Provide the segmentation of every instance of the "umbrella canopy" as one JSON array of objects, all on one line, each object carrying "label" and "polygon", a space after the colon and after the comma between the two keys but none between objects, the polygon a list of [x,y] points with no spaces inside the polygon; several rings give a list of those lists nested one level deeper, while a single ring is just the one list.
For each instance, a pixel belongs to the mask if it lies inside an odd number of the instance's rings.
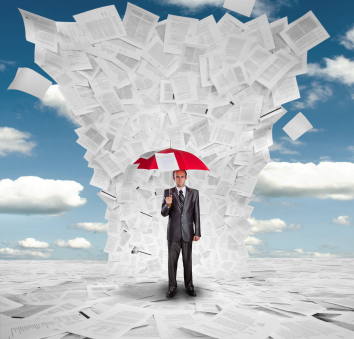
[{"label": "umbrella canopy", "polygon": [[[180,150],[169,148],[155,153],[159,153],[164,154],[170,153],[174,153],[175,158],[176,158],[179,169],[188,170],[200,170],[209,171],[208,167],[196,156],[188,152]],[[139,164],[138,169],[159,169],[157,163],[156,158],[154,154],[147,159],[141,158],[134,162],[134,164]]]}]

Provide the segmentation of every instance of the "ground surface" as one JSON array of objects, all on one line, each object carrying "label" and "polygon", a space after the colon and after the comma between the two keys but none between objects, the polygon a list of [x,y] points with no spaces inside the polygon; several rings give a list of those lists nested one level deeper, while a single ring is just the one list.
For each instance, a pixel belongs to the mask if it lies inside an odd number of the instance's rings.
[{"label": "ground surface", "polygon": [[[29,317],[36,319],[36,314],[47,308],[75,300],[77,305],[83,304],[81,310],[92,318],[118,304],[123,304],[153,310],[154,314],[145,325],[131,330],[122,336],[138,338],[175,338],[208,337],[201,334],[183,329],[176,318],[176,325],[172,332],[164,331],[159,322],[154,320],[157,312],[167,312],[194,311],[194,321],[205,321],[231,305],[247,312],[258,314],[266,314],[281,322],[290,319],[318,318],[324,325],[329,323],[339,329],[354,331],[354,263],[352,259],[319,259],[305,258],[301,259],[264,258],[247,260],[248,274],[243,274],[243,278],[232,281],[220,281],[194,276],[194,283],[197,297],[193,298],[187,295],[183,288],[183,278],[178,281],[178,290],[174,299],[166,299],[167,279],[152,275],[133,277],[109,274],[106,261],[0,261],[0,295],[5,303],[10,300],[22,305],[5,311],[0,301],[2,308],[0,318],[3,329],[10,324],[15,325]],[[86,337],[72,334],[67,332],[51,337],[55,339],[84,338]],[[288,334],[288,338],[307,338],[307,336],[293,333]],[[273,333],[273,338],[286,338],[284,331],[282,336]],[[179,266],[179,277],[183,277],[183,270]],[[349,337],[346,331],[343,338]],[[329,339],[338,337],[328,336]]]}]

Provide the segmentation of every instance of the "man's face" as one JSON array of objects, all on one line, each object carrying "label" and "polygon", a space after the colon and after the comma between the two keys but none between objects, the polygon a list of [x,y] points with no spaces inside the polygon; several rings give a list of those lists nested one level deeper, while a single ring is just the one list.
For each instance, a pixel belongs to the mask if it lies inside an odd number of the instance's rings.
[{"label": "man's face", "polygon": [[176,182],[177,187],[182,188],[184,187],[185,181],[187,178],[184,170],[178,170],[176,171],[175,172],[175,177],[173,178]]}]

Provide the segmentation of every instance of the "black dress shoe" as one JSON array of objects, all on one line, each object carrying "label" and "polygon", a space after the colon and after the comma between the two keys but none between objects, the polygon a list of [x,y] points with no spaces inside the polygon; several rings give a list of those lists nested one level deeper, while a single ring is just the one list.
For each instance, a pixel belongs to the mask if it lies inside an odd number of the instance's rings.
[{"label": "black dress shoe", "polygon": [[176,290],[172,290],[174,291],[169,291],[166,293],[166,297],[169,298],[173,298],[176,292]]},{"label": "black dress shoe", "polygon": [[189,288],[187,289],[186,290],[186,291],[189,296],[196,297],[196,294],[193,288]]}]

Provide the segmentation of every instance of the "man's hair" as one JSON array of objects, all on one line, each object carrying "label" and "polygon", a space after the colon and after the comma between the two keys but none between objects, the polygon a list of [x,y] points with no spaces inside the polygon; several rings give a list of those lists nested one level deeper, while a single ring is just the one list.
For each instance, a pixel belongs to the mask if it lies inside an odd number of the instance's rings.
[{"label": "man's hair", "polygon": [[[177,171],[173,171],[173,178],[175,178],[175,172]],[[185,177],[187,177],[187,173],[185,169],[184,172],[185,170]]]}]

